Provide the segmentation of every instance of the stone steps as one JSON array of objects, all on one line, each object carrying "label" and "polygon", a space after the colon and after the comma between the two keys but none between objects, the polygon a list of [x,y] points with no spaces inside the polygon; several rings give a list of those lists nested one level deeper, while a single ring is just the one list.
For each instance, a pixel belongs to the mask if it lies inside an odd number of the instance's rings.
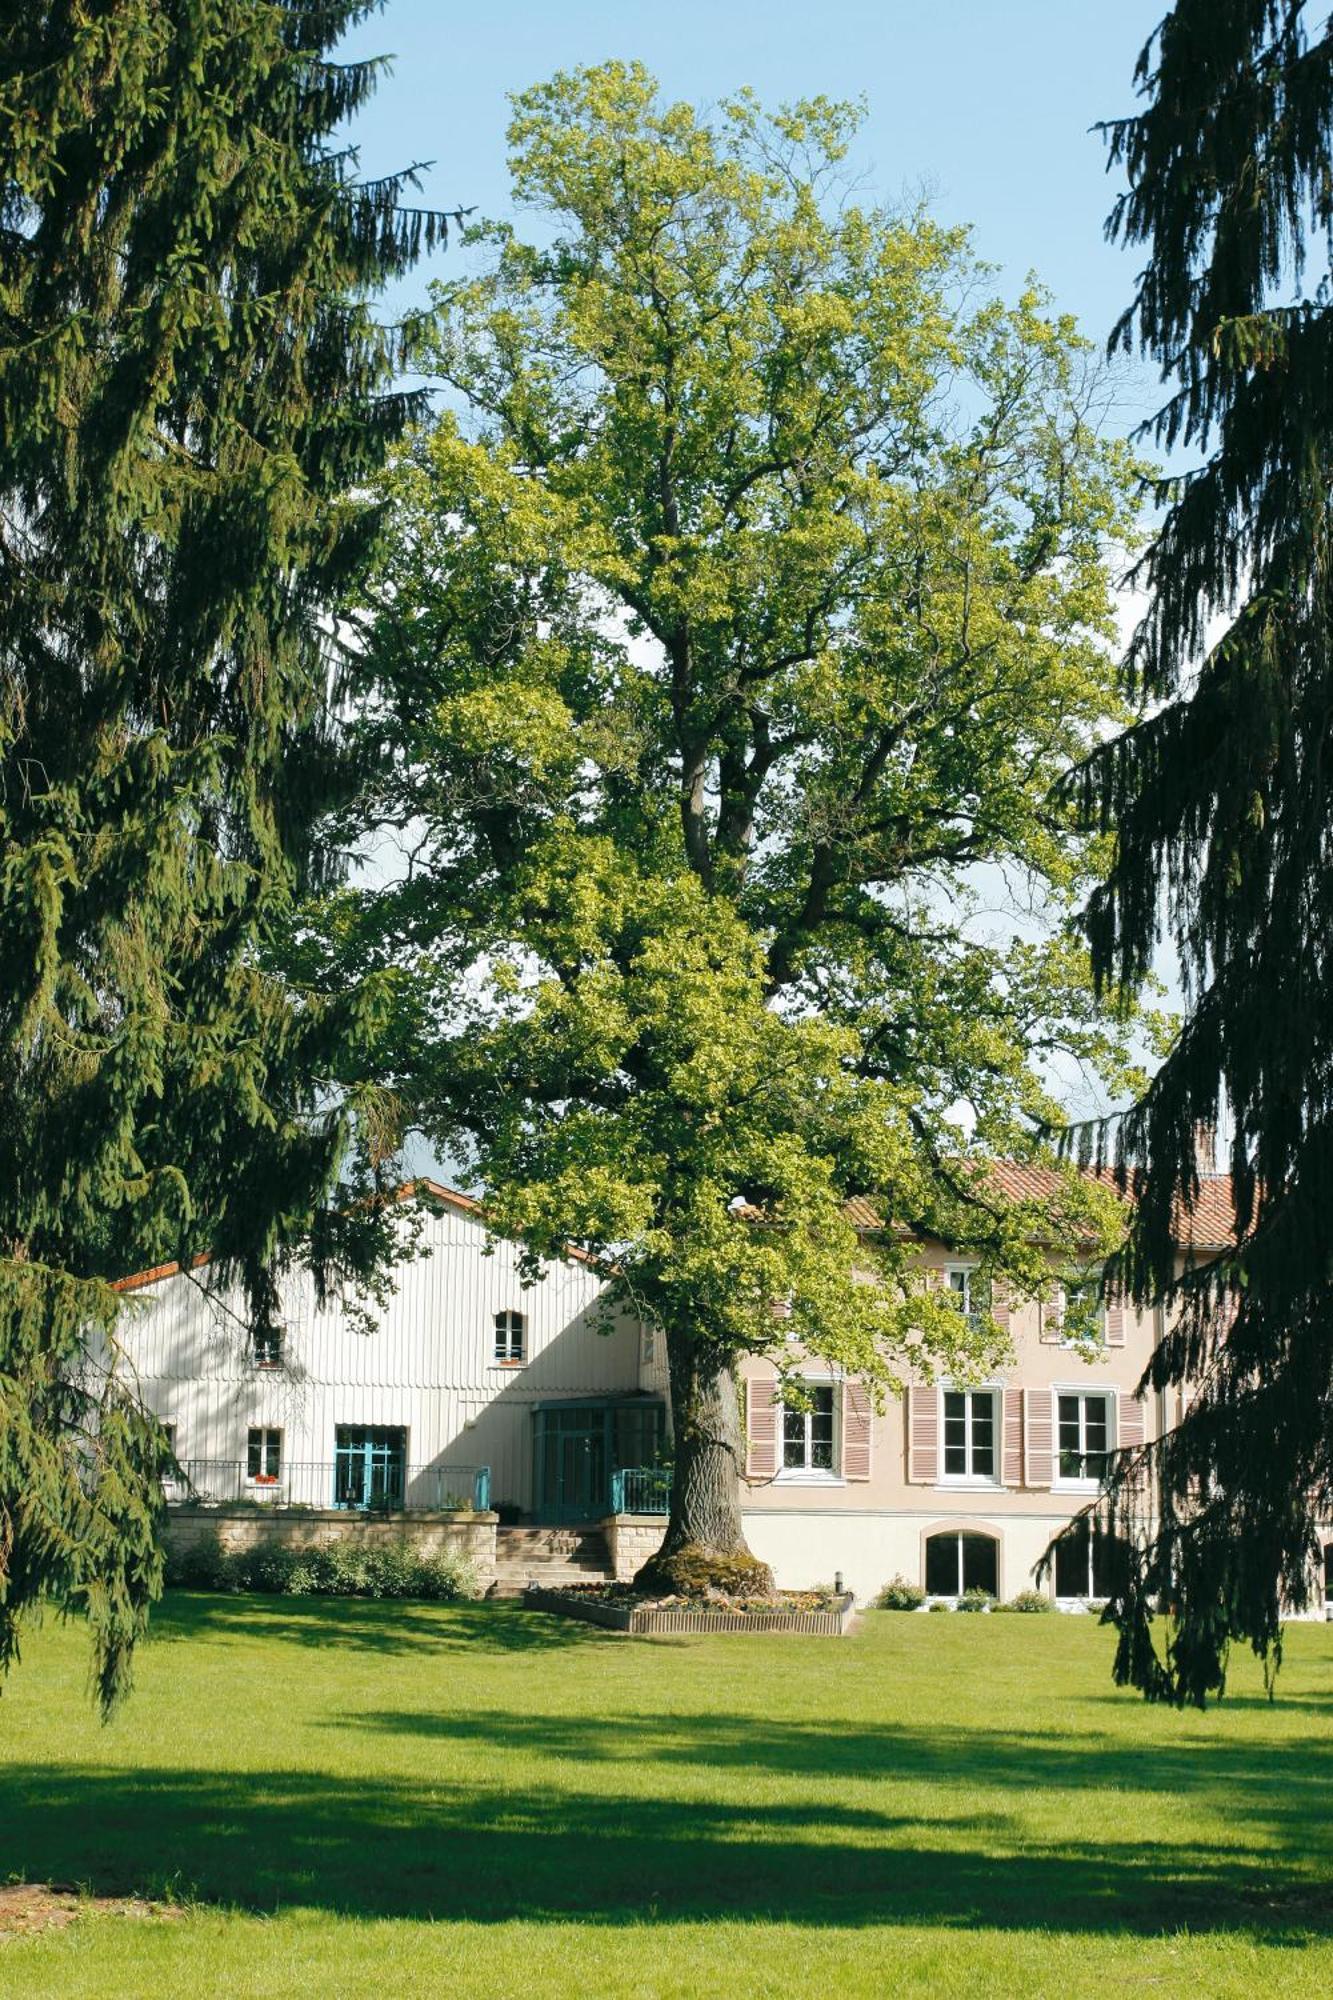
[{"label": "stone steps", "polygon": [[601,1530],[524,1527],[501,1527],[496,1530],[496,1555],[495,1578],[489,1594],[496,1596],[519,1596],[530,1579],[551,1587],[575,1583],[611,1582],[612,1573],[605,1535]]}]

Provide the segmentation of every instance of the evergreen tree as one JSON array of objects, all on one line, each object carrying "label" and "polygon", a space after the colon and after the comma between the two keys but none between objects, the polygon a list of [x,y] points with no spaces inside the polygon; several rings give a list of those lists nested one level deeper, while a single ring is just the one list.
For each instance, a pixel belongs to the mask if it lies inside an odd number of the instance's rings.
[{"label": "evergreen tree", "polygon": [[[842,200],[837,178],[855,114],[819,101],[769,119],[745,96],[708,121],[659,99],[647,73],[615,64],[559,78],[518,98],[511,134],[516,192],[550,219],[549,248],[486,227],[487,274],[441,291],[434,361],[457,407],[398,461],[389,486],[393,516],[349,666],[381,767],[372,810],[411,850],[400,884],[330,903],[306,977],[336,985],[339,965],[395,970],[397,1084],[438,1140],[474,1165],[494,1224],[552,1256],[571,1241],[604,1263],[615,1295],[664,1329],[674,1416],[675,1474],[667,1538],[651,1578],[672,1588],[754,1574],[741,1526],[736,1363],[747,1353],[771,1356],[796,1400],[805,1356],[887,1386],[910,1359],[952,1370],[983,1364],[998,1329],[912,1287],[902,1226],[935,1228],[1026,1289],[1046,1274],[1031,1212],[1003,1210],[976,1169],[987,1153],[1032,1152],[1034,1126],[1059,1114],[1041,1080],[1041,1055],[1063,1048],[1119,1079],[1122,1022],[1093,1008],[1085,959],[1059,920],[1088,886],[1086,846],[1051,803],[1050,780],[1086,749],[1114,700],[1107,551],[1129,527],[1127,460],[1095,435],[1096,386],[1076,335],[1032,293],[1010,308],[989,297],[960,234]],[[984,922],[975,891],[1000,892],[1003,869],[1055,912],[1051,933],[1014,942]],[[1071,1173],[1061,1225],[1068,1241],[1109,1219]],[[869,1196],[883,1229],[859,1245],[846,1205]]]},{"label": "evergreen tree", "polygon": [[[1117,1469],[1102,1510],[1139,1544],[1132,1577],[1111,1608],[1121,1633],[1116,1672],[1152,1696],[1199,1702],[1223,1685],[1227,1644],[1246,1639],[1265,1658],[1278,1655],[1282,1603],[1306,1604],[1319,1554],[1317,1524],[1333,1515],[1333,819],[1329,719],[1333,712],[1333,312],[1328,251],[1333,217],[1333,37],[1298,0],[1179,0],[1139,58],[1144,110],[1109,128],[1111,154],[1129,176],[1109,231],[1151,253],[1116,341],[1139,342],[1160,361],[1171,392],[1152,429],[1196,463],[1160,487],[1165,516],[1142,566],[1150,603],[1129,652],[1129,671],[1153,712],[1091,759],[1080,781],[1089,822],[1115,833],[1114,865],[1089,914],[1098,977],[1131,982],[1146,970],[1165,921],[1176,946],[1189,1000],[1186,1020],[1159,1074],[1114,1134],[1121,1168],[1138,1186],[1134,1222],[1121,1267],[1136,1298],[1167,1301],[1169,1324],[1149,1376],[1185,1414],[1167,1439]],[[1197,1139],[1228,1120],[1236,1241],[1222,1257],[1177,1256],[1199,1196]],[[1159,1656],[1151,1628],[1152,1600],[1174,1607],[1174,1632]]]},{"label": "evergreen tree", "polygon": [[325,614],[365,553],[374,515],[347,495],[372,476],[416,405],[389,390],[399,340],[376,326],[366,299],[434,238],[440,222],[400,204],[404,177],[362,185],[335,133],[374,87],[373,66],[339,67],[329,52],[365,6],[288,0],[39,0],[5,10],[0,51],[0,1668],[14,1657],[23,1613],[45,1597],[90,1617],[103,1703],[125,1688],[133,1640],[160,1585],[160,1481],[168,1445],[117,1362],[118,1273],[209,1250],[218,1277],[242,1276],[259,1322],[273,1310],[275,1264],[307,1230],[321,1282],[375,1269],[386,1229],[372,1205],[339,1217],[331,1204],[351,1129],[375,1125],[375,1098],[326,1089],[375,1004],[365,990],[337,1001],[288,990],[262,968],[274,926],[326,867],[309,834],[343,783],[327,715]]}]

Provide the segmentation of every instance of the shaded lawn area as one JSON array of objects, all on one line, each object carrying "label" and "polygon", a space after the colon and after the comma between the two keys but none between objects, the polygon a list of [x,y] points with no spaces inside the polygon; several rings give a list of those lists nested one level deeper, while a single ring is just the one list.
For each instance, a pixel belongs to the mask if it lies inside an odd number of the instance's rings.
[{"label": "shaded lawn area", "polygon": [[1111,1980],[1136,1994],[1316,1993],[1333,1982],[1333,1629],[1295,1628],[1273,1704],[1251,1662],[1238,1662],[1229,1701],[1205,1715],[1155,1712],[1109,1686],[1110,1636],[1089,1619],[868,1616],[850,1641],[749,1636],[637,1640],[500,1606],[448,1607],[176,1596],[159,1612],[130,1707],[105,1729],[88,1708],[82,1633],[53,1626],[35,1636],[0,1705],[0,1877],[78,1883],[101,1895],[166,1894],[193,1904],[184,1922],[89,1916],[57,1935],[0,1943],[0,1994],[105,1994],[384,1993],[803,1994],[823,1985],[841,1994],[1102,1994]]}]

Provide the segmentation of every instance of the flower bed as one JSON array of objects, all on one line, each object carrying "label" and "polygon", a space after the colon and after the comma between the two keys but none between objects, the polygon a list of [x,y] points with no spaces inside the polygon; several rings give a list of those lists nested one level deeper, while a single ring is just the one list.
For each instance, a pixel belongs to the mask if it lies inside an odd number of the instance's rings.
[{"label": "flower bed", "polygon": [[525,1607],[582,1620],[605,1628],[634,1634],[747,1632],[842,1636],[850,1629],[855,1610],[852,1593],[788,1592],[761,1599],[718,1599],[704,1603],[682,1597],[645,1599],[626,1585],[571,1586],[557,1590],[529,1584],[523,1599]]}]

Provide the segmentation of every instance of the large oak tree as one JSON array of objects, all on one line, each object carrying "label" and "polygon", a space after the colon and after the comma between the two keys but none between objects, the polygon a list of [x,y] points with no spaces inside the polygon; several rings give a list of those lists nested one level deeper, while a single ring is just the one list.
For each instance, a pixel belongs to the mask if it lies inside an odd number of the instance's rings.
[{"label": "large oak tree", "polygon": [[[1061,1117],[1048,1085],[1062,1054],[1123,1082],[1125,1018],[1092,1003],[1085,956],[1065,926],[1091,858],[1050,789],[1116,710],[1109,564],[1131,525],[1126,454],[1098,437],[1099,383],[1082,343],[1035,291],[1002,304],[957,231],[853,201],[840,178],[855,114],[820,101],[769,118],[745,95],[709,119],[659,98],[643,70],[614,64],[558,78],[518,98],[511,132],[514,193],[541,221],[532,243],[500,224],[470,232],[482,275],[440,289],[431,365],[448,387],[447,412],[399,458],[388,487],[391,526],[349,650],[349,691],[381,773],[365,813],[400,832],[405,861],[395,884],[333,899],[306,945],[311,979],[389,967],[397,978],[392,1077],[434,1137],[473,1167],[494,1224],[547,1254],[572,1241],[604,1262],[614,1290],[666,1332],[676,1472],[659,1583],[753,1574],[740,1523],[736,1363],[759,1352],[789,1371],[803,1352],[882,1385],[905,1365],[976,1366],[999,1334],[912,1285],[900,1232],[926,1228],[977,1248],[987,1269],[1035,1288],[1050,1244],[1108,1220],[1072,1173],[1056,1217],[1002,1208],[978,1171],[986,1155],[1032,1151],[1036,1129]],[[1024,931],[985,912],[1007,889],[1027,895],[1040,918]],[[845,1204],[870,1198],[884,1227],[859,1244]]]}]

